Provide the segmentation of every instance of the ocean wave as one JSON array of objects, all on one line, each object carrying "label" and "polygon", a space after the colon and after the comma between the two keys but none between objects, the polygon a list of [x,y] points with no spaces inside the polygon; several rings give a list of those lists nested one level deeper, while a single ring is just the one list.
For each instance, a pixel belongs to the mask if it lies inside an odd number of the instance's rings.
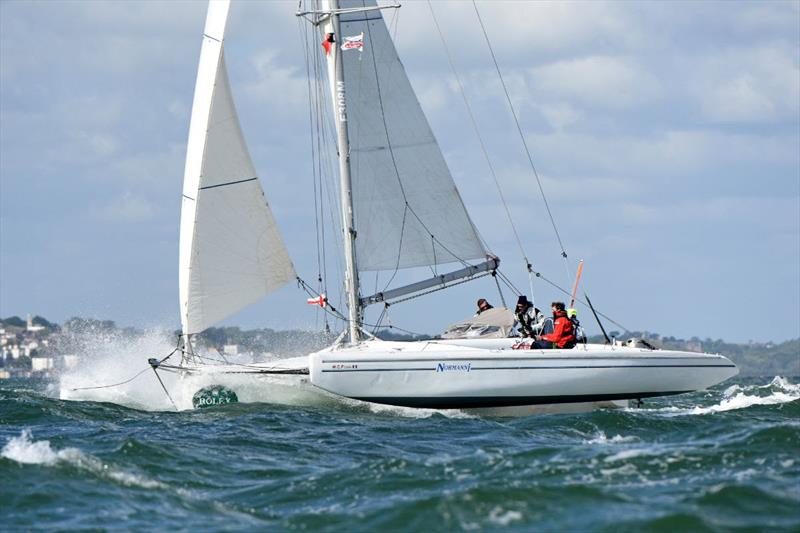
[{"label": "ocean wave", "polygon": [[58,450],[53,449],[47,440],[34,441],[30,429],[24,429],[18,437],[12,437],[0,452],[0,456],[21,464],[52,466],[65,464],[104,478],[120,483],[126,486],[137,487],[148,489],[157,488],[161,489],[167,487],[162,483],[144,476],[126,471],[105,463],[99,459],[76,448],[70,447]]},{"label": "ocean wave", "polygon": [[785,378],[777,376],[765,385],[732,385],[722,392],[723,399],[717,403],[709,406],[679,407],[675,406],[653,409],[646,409],[643,411],[660,413],[667,416],[702,415],[744,409],[755,406],[763,406],[787,404],[800,399],[800,385],[791,383]]}]

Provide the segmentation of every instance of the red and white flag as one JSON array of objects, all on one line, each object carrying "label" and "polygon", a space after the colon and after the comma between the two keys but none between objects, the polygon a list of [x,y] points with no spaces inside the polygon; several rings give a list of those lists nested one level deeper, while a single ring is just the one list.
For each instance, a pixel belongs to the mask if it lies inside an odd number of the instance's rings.
[{"label": "red and white flag", "polygon": [[358,49],[359,51],[363,51],[364,43],[364,36],[363,31],[360,35],[345,37],[341,47],[343,50]]},{"label": "red and white flag", "polygon": [[325,294],[321,294],[319,297],[315,298],[311,298],[307,299],[307,304],[314,305],[318,305],[323,308],[325,308],[327,304],[327,300]]}]

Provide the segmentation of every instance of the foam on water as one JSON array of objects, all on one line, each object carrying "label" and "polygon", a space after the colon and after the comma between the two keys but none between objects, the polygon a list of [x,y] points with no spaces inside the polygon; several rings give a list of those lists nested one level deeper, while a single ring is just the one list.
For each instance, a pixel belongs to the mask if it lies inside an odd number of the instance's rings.
[{"label": "foam on water", "polygon": [[407,407],[370,403],[347,399],[347,403],[354,402],[358,402],[351,405],[355,405],[359,404],[375,414],[390,415],[407,418],[425,419],[437,415],[448,418],[459,419],[477,418],[475,416],[461,410],[455,409],[434,409]]},{"label": "foam on water", "polygon": [[493,508],[490,512],[488,518],[491,523],[499,526],[506,527],[512,523],[517,521],[521,521],[523,517],[521,512],[510,510],[505,510],[501,507],[498,506]]},{"label": "foam on water", "polygon": [[756,385],[746,386],[734,385],[723,391],[723,398],[719,403],[709,406],[697,406],[686,408],[674,406],[656,409],[643,409],[639,411],[660,413],[666,416],[699,415],[710,414],[748,408],[754,406],[786,404],[800,399],[800,385],[791,383],[785,378],[777,376],[767,385]]},{"label": "foam on water", "polygon": [[585,441],[588,444],[613,444],[634,442],[637,441],[637,438],[632,436],[623,436],[618,434],[610,438],[608,438],[604,431],[599,431],[592,439]]},{"label": "foam on water", "polygon": [[[796,484],[798,473],[796,403],[785,408],[756,407],[703,416],[666,419],[655,410],[604,411],[579,416],[567,415],[498,421],[483,417],[464,421],[443,419],[460,413],[385,407],[351,401],[333,409],[249,408],[242,406],[180,414],[131,413],[116,407],[63,402],[37,394],[38,382],[11,381],[0,382],[0,421],[0,478],[0,521],[7,530],[54,529],[113,529],[123,523],[134,529],[213,529],[345,531],[407,530],[434,523],[436,529],[579,531],[594,530],[800,530]],[[768,398],[778,393],[796,396],[787,380],[741,378],[709,391],[654,400],[654,407],[679,406],[684,411],[720,404],[741,395]],[[733,382],[741,385],[723,392]]]},{"label": "foam on water", "polygon": [[60,464],[66,464],[127,486],[138,487],[149,489],[156,488],[166,488],[164,484],[141,475],[128,472],[105,463],[90,454],[86,454],[79,449],[70,447],[55,451],[48,440],[34,441],[29,429],[24,429],[18,437],[11,438],[0,452],[0,456],[22,464],[30,464],[50,466],[56,466]]}]

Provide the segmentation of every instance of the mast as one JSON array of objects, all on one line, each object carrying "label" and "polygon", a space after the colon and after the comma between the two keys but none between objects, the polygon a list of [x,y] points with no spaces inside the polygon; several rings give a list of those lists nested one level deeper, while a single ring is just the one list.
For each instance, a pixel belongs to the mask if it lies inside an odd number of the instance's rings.
[{"label": "mast", "polygon": [[328,75],[330,83],[332,101],[338,137],[338,151],[340,178],[340,196],[344,238],[345,276],[345,287],[348,305],[348,324],[351,344],[359,341],[362,322],[362,310],[359,295],[359,284],[355,244],[356,234],[354,220],[350,166],[350,150],[347,123],[344,71],[340,43],[341,39],[338,0],[321,0],[321,9],[331,14],[323,24],[323,37],[327,39],[329,34],[333,34],[333,40],[330,44],[327,56]]}]

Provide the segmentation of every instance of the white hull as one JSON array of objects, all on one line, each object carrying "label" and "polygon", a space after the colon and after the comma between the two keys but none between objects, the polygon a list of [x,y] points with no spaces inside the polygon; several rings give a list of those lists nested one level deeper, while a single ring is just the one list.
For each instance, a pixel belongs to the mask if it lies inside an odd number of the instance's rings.
[{"label": "white hull", "polygon": [[737,374],[738,370],[731,361],[721,355],[584,344],[569,350],[510,349],[519,339],[465,340],[470,346],[460,346],[458,341],[389,342],[367,341],[355,346],[331,347],[307,356],[269,363],[244,365],[206,365],[184,369],[181,389],[192,393],[207,385],[224,385],[235,391],[242,402],[263,402],[300,405],[317,405],[335,402],[337,397],[405,407],[441,409],[465,409],[481,414],[506,416],[546,413],[584,412],[603,407],[623,407],[631,400],[684,393],[708,388]]},{"label": "white hull", "polygon": [[[459,346],[450,341],[394,342],[368,341],[355,346],[328,349],[309,355],[311,383],[332,393],[369,402],[421,408],[487,408],[550,404],[594,403],[678,394],[707,388],[738,374],[736,366],[725,357],[717,355],[597,345],[584,345],[568,350],[523,350],[493,349]],[[515,339],[499,339],[495,341],[471,341],[482,343],[510,343]]]},{"label": "white hull", "polygon": [[[178,382],[170,385],[171,395],[181,409],[192,409],[192,395],[199,390],[212,385],[222,385],[236,393],[241,403],[268,403],[307,406],[335,406],[353,399],[327,391],[311,383],[309,369],[310,357],[298,357],[264,364],[230,365],[206,365],[182,367]],[[623,408],[628,406],[627,400],[505,406],[497,407],[460,408],[465,412],[480,416],[526,416],[540,414],[582,413],[605,408]]]}]

